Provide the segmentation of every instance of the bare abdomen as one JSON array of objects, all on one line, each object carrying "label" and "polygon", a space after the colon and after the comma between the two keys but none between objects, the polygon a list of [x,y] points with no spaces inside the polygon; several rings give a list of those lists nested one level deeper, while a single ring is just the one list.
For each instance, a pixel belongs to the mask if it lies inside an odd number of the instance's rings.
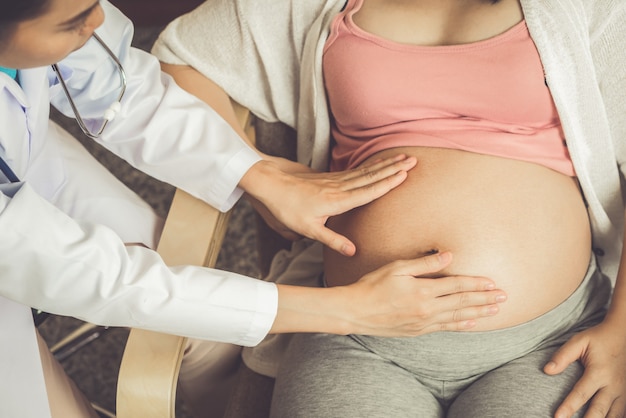
[{"label": "bare abdomen", "polygon": [[326,280],[329,286],[348,284],[357,280],[365,274],[393,260],[414,258],[435,251],[451,251],[454,257],[452,263],[441,275],[466,275],[490,277],[508,296],[498,315],[480,320],[474,330],[487,330],[513,326],[534,318],[550,310],[567,298],[581,282],[586,272],[590,255],[590,228],[585,206],[575,179],[536,164],[448,149],[408,147],[383,151],[375,157],[403,153],[417,156],[418,163],[401,186],[374,202],[328,221],[329,227],[347,236],[357,245],[357,255],[346,257],[325,249],[325,266]]}]

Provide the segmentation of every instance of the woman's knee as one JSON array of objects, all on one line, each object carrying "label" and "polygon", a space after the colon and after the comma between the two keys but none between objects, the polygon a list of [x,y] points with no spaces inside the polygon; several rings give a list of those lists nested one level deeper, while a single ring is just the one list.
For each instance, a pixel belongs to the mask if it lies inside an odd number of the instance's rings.
[{"label": "woman's knee", "polygon": [[540,417],[550,417],[565,398],[582,375],[583,367],[578,363],[573,364],[561,374],[553,376],[543,373],[543,367],[548,361],[556,348],[550,348],[535,352],[506,364],[486,374],[463,391],[455,400],[449,409],[448,418],[483,418],[509,416]]}]

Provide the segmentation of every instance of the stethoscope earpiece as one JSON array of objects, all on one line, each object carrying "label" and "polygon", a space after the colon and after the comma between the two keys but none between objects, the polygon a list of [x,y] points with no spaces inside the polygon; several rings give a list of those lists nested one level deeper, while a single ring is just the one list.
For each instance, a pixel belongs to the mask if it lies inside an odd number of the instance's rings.
[{"label": "stethoscope earpiece", "polygon": [[121,104],[119,101],[115,101],[117,102],[112,103],[110,107],[104,112],[103,118],[107,121],[112,121],[120,110],[121,108]]}]

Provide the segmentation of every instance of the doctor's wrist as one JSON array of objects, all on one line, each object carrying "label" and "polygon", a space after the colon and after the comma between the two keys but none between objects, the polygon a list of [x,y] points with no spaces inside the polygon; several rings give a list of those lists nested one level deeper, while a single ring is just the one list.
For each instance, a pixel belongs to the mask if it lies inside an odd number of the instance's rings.
[{"label": "doctor's wrist", "polygon": [[252,197],[257,200],[265,204],[270,200],[275,198],[277,193],[280,193],[280,184],[285,181],[290,176],[279,168],[277,164],[272,161],[263,159],[252,165],[239,182],[239,187]]},{"label": "doctor's wrist", "polygon": [[277,285],[279,294],[277,315],[270,333],[282,333],[305,332],[324,333],[344,335],[357,331],[352,317],[350,305],[355,302],[351,299],[351,294],[340,287],[326,288],[318,288],[305,286]]}]

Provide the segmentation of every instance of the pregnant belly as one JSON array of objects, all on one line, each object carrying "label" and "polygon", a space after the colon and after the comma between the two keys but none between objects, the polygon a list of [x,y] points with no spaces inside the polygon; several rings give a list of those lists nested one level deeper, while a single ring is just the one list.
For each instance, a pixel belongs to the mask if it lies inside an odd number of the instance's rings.
[{"label": "pregnant belly", "polygon": [[367,273],[394,260],[415,258],[435,251],[452,251],[454,262],[436,276],[465,275],[490,277],[508,296],[507,302],[502,304],[498,315],[479,320],[474,330],[481,331],[514,326],[532,319],[552,309],[568,297],[582,281],[587,270],[591,248],[590,228],[586,209],[576,180],[536,164],[448,149],[409,147],[387,150],[377,154],[375,158],[402,153],[417,156],[418,163],[403,184],[376,201],[329,220],[328,227],[352,239],[358,249],[354,257],[345,257],[325,248],[324,258],[326,281],[329,286],[345,285],[354,282]]}]

